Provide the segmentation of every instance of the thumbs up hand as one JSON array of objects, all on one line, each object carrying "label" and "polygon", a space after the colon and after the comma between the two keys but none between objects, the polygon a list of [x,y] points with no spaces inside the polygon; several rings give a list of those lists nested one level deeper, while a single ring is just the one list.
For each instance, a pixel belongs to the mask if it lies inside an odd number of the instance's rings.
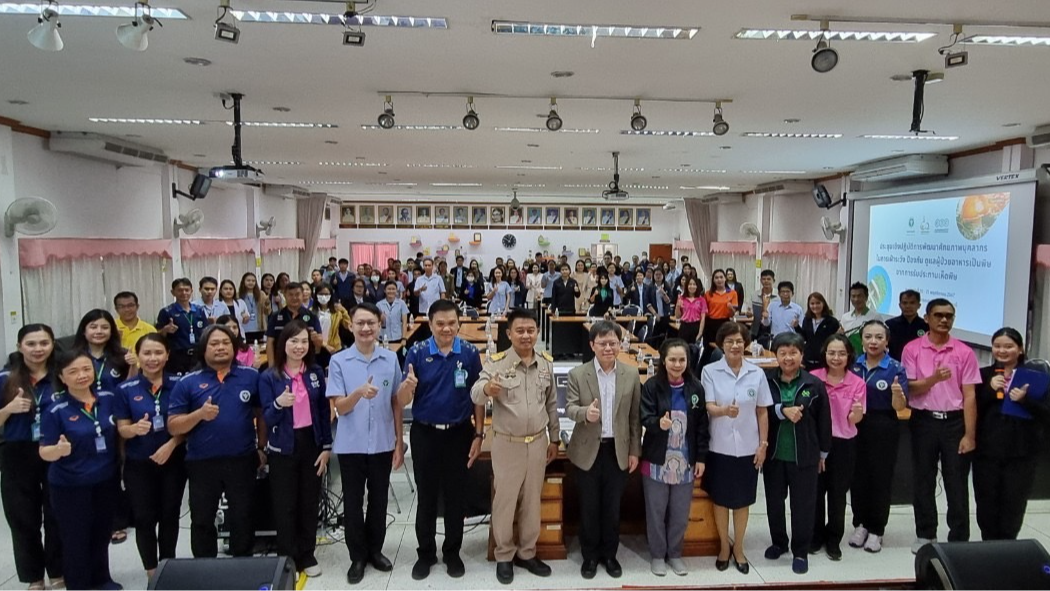
[{"label": "thumbs up hand", "polygon": [[781,411],[784,416],[793,423],[798,423],[802,419],[803,411],[803,406],[795,406],[793,407],[783,407]]},{"label": "thumbs up hand", "polygon": [[1020,388],[1012,388],[1009,394],[1011,400],[1015,402],[1019,402],[1026,397],[1028,390],[1028,384],[1026,384]]},{"label": "thumbs up hand", "polygon": [[277,405],[283,408],[288,408],[293,406],[295,402],[295,394],[291,392],[290,387],[286,385],[286,387],[280,396],[276,399]]},{"label": "thumbs up hand", "polygon": [[735,399],[733,399],[730,404],[727,408],[727,416],[731,418],[736,418],[739,414],[739,408]]},{"label": "thumbs up hand", "polygon": [[669,431],[672,425],[672,421],[670,417],[669,412],[666,412],[664,416],[660,418],[659,423],[660,428],[665,431]]},{"label": "thumbs up hand", "polygon": [[148,434],[152,429],[152,425],[147,412],[143,417],[143,418],[136,422],[132,427],[133,432],[138,436],[143,436]]},{"label": "thumbs up hand", "polygon": [[601,416],[601,410],[599,406],[599,401],[596,397],[587,409],[586,414],[586,421],[591,423],[595,423],[599,421]]},{"label": "thumbs up hand", "polygon": [[201,411],[203,420],[211,422],[219,415],[219,406],[212,403],[212,397],[209,396],[200,410]]},{"label": "thumbs up hand", "polygon": [[161,332],[169,335],[177,332],[178,328],[175,324],[173,318],[169,318],[168,324],[161,328]]},{"label": "thumbs up hand", "polygon": [[20,414],[28,412],[31,408],[31,400],[25,396],[22,388],[19,388],[16,396],[4,407],[0,409],[0,413],[15,414]]},{"label": "thumbs up hand", "polygon": [[418,378],[414,372],[414,368],[413,364],[408,364],[408,372],[402,384],[411,390],[410,391],[414,393],[418,385]]},{"label": "thumbs up hand", "polygon": [[891,387],[891,392],[893,396],[904,396],[903,389],[899,381],[899,377],[894,377]]},{"label": "thumbs up hand", "polygon": [[65,435],[60,435],[58,443],[54,446],[57,448],[60,457],[66,457],[70,455],[72,450],[70,442],[66,439]]},{"label": "thumbs up hand", "polygon": [[490,397],[498,397],[501,393],[503,389],[501,374],[500,375],[497,371],[485,386],[485,394]]},{"label": "thumbs up hand", "polygon": [[354,393],[366,399],[374,399],[378,394],[378,388],[373,385],[373,376],[369,376],[366,382],[357,388]]}]

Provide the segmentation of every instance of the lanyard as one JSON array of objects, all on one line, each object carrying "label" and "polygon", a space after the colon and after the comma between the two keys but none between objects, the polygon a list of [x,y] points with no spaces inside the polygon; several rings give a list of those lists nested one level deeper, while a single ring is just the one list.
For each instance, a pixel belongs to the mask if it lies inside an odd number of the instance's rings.
[{"label": "lanyard", "polygon": [[98,413],[98,401],[96,400],[91,406],[91,412],[82,407],[80,410],[81,413],[86,416],[93,421],[95,428],[96,436],[101,436],[101,427],[97,417]]},{"label": "lanyard", "polygon": [[106,362],[103,360],[97,372],[96,377],[96,386],[101,388],[101,383],[102,377],[104,373]]},{"label": "lanyard", "polygon": [[156,415],[160,413],[160,397],[162,392],[162,388],[163,384],[158,385],[154,386],[151,385],[150,389],[150,393],[154,401],[155,411]]}]

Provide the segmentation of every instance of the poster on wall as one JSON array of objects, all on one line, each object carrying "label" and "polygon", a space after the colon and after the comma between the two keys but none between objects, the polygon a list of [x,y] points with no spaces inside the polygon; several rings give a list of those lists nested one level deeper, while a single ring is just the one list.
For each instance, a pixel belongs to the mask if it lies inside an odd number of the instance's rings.
[{"label": "poster on wall", "polygon": [[363,228],[372,228],[376,227],[375,209],[375,205],[359,205],[359,222],[358,227]]},{"label": "poster on wall", "polygon": [[582,210],[581,221],[583,229],[596,229],[598,226],[598,221],[597,208],[593,207],[583,207]]},{"label": "poster on wall", "polygon": [[453,207],[452,219],[453,228],[458,229],[465,229],[469,228],[469,211],[467,206],[458,205]]},{"label": "poster on wall", "polygon": [[561,209],[558,207],[546,207],[545,212],[544,227],[548,229],[557,229],[561,227]]},{"label": "poster on wall", "polygon": [[415,211],[416,220],[415,221],[415,227],[424,229],[432,227],[431,210],[430,206],[416,206]]},{"label": "poster on wall", "polygon": [[487,206],[473,206],[472,209],[471,226],[475,228],[487,228],[488,224],[487,213]]},{"label": "poster on wall", "polygon": [[580,223],[578,208],[574,207],[566,207],[564,210],[563,229],[579,229]]},{"label": "poster on wall", "polygon": [[623,231],[634,230],[634,213],[632,208],[618,208],[617,229]]},{"label": "poster on wall", "polygon": [[647,230],[651,228],[651,208],[636,208],[636,217],[635,222],[636,228]]},{"label": "poster on wall", "polygon": [[504,229],[507,227],[506,216],[506,206],[491,206],[489,214],[489,227],[495,229]]},{"label": "poster on wall", "polygon": [[343,204],[341,207],[339,227],[342,228],[352,228],[357,227],[356,206],[354,205]]},{"label": "poster on wall", "polygon": [[413,221],[412,208],[409,206],[399,206],[397,210],[398,211],[397,220],[397,226],[400,228],[411,228],[413,225]]},{"label": "poster on wall", "polygon": [[542,227],[542,207],[538,206],[531,206],[527,208],[527,224],[530,229]]},{"label": "poster on wall", "polygon": [[600,227],[604,230],[613,230],[616,226],[616,215],[615,208],[609,207],[602,207],[600,210]]},{"label": "poster on wall", "polygon": [[378,216],[377,225],[380,227],[384,227],[388,228],[394,226],[394,206],[386,205],[378,205]]},{"label": "poster on wall", "polygon": [[513,205],[509,207],[508,214],[508,226],[512,229],[524,229],[524,209],[522,205],[514,206]]},{"label": "poster on wall", "polygon": [[434,207],[434,227],[437,228],[446,229],[450,227],[450,207],[446,205],[438,205]]}]

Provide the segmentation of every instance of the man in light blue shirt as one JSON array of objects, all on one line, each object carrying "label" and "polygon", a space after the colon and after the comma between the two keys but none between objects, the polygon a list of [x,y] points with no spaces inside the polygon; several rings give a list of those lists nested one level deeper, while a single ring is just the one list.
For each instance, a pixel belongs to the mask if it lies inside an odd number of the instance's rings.
[{"label": "man in light blue shirt", "polygon": [[543,303],[545,306],[550,305],[553,292],[554,283],[560,276],[556,263],[552,260],[547,262],[547,272],[542,276],[541,283],[544,289],[543,298]]},{"label": "man in light blue shirt", "polygon": [[385,298],[377,302],[377,308],[382,312],[382,328],[380,338],[384,338],[390,342],[397,342],[403,339],[403,326],[409,311],[404,301],[398,298],[398,289],[399,283],[395,281],[388,281],[384,286]]},{"label": "man in light blue shirt", "polygon": [[768,311],[768,316],[762,319],[762,325],[770,327],[771,336],[775,337],[779,334],[786,332],[793,332],[799,326],[804,315],[804,311],[800,305],[792,301],[794,289],[793,284],[789,281],[781,281],[778,286],[779,301],[769,306]]},{"label": "man in light blue shirt", "polygon": [[422,263],[424,274],[417,278],[414,283],[414,292],[418,299],[419,314],[426,315],[429,311],[430,306],[444,295],[446,290],[443,278],[434,273],[434,263],[432,259],[428,257]]},{"label": "man in light blue shirt", "polygon": [[613,291],[613,307],[619,307],[622,305],[623,297],[625,290],[625,286],[621,276],[617,271],[617,267],[614,263],[610,263],[607,267],[609,278],[609,286]]}]

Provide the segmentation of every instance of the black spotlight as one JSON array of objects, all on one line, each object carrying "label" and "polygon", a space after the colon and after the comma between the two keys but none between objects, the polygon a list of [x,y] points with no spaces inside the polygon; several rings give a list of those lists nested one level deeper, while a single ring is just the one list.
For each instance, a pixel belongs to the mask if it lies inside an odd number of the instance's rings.
[{"label": "black spotlight", "polygon": [[647,119],[642,115],[640,107],[640,100],[636,98],[634,105],[634,112],[630,122],[632,130],[641,132],[647,128]]},{"label": "black spotlight", "polygon": [[480,124],[480,121],[474,109],[473,97],[468,97],[467,108],[467,112],[462,121],[464,128],[468,130],[474,130],[478,128]]},{"label": "black spotlight", "polygon": [[393,109],[391,96],[386,96],[383,113],[378,118],[378,123],[381,128],[386,129],[392,129],[395,125],[395,115]]},{"label": "black spotlight", "polygon": [[563,122],[559,115],[558,116],[556,99],[552,98],[550,104],[551,108],[546,121],[546,126],[549,131],[558,131],[562,128]]},{"label": "black spotlight", "polygon": [[717,136],[725,135],[729,131],[730,127],[728,123],[724,119],[722,112],[721,102],[720,101],[716,103],[714,112],[712,132]]},{"label": "black spotlight", "polygon": [[824,31],[821,36],[814,50],[811,59],[811,66],[813,70],[819,73],[826,73],[831,71],[837,66],[838,60],[838,54],[836,50],[831,47],[826,37],[826,31]]}]

